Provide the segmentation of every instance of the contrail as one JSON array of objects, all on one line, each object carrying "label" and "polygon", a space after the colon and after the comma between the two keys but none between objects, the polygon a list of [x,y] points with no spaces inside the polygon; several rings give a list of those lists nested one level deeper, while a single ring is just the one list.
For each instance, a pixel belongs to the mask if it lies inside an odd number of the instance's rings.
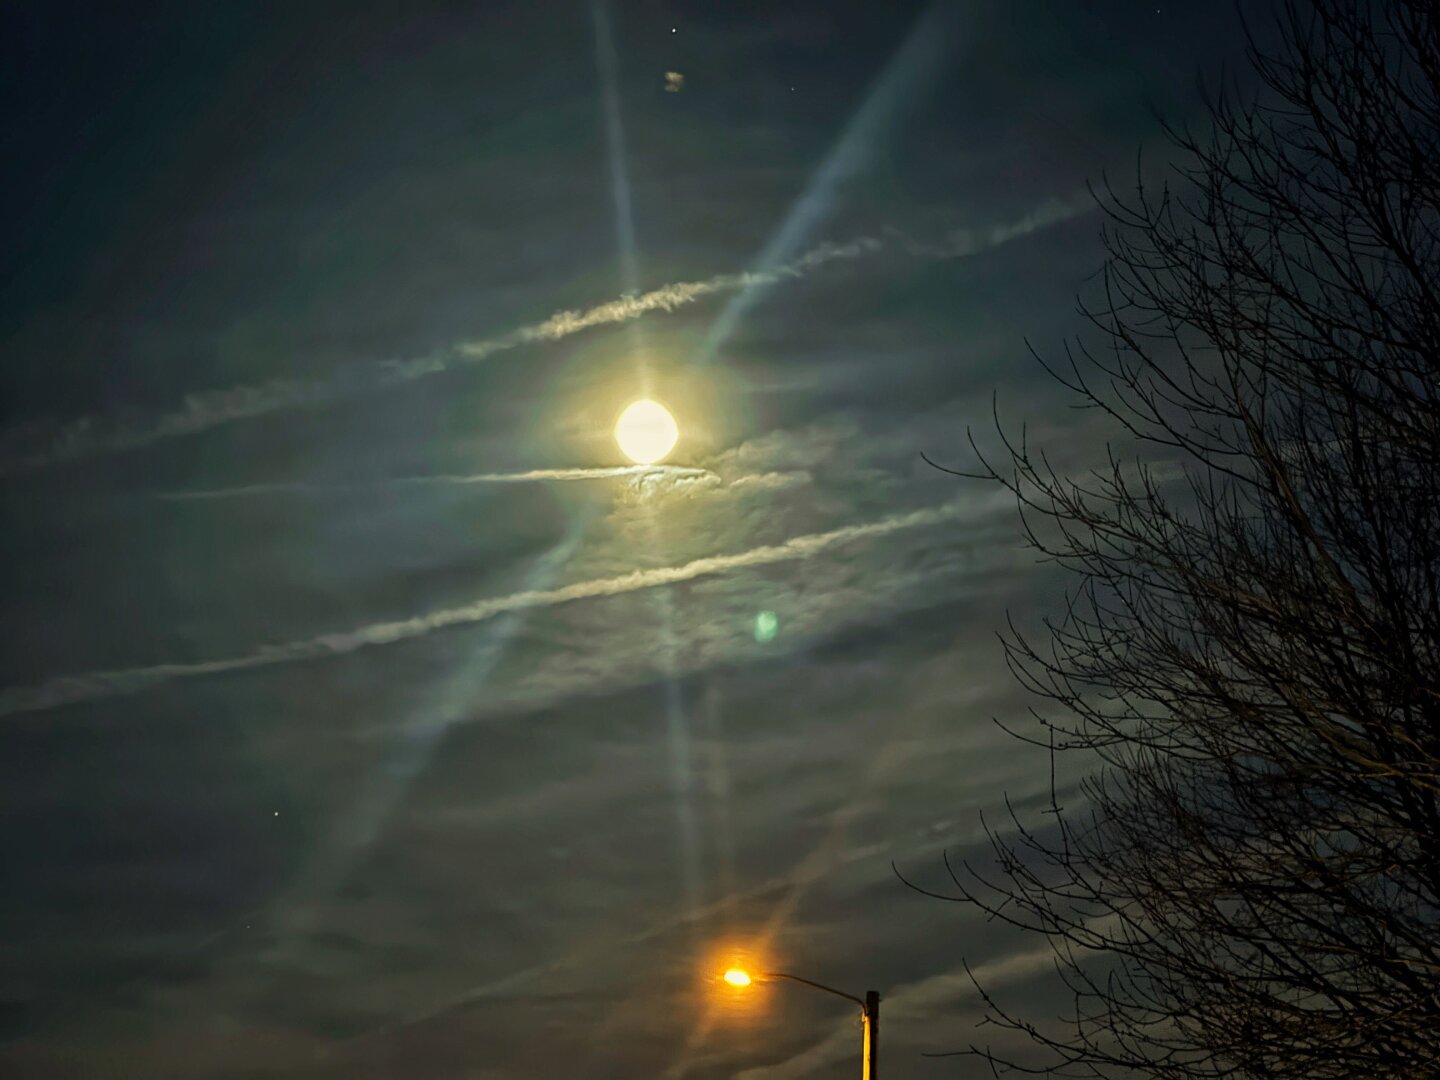
[{"label": "contrail", "polygon": [[948,231],[940,244],[929,244],[912,239],[899,230],[887,228],[882,231],[907,253],[919,257],[937,259],[957,258],[980,253],[1088,213],[1096,208],[1095,201],[1083,192],[1065,198],[1053,197],[1041,203],[1020,219],[983,228],[960,228]]},{"label": "contrail", "polygon": [[330,377],[314,380],[277,379],[254,385],[193,393],[185,398],[179,410],[135,425],[107,425],[103,418],[89,417],[69,423],[43,450],[0,459],[0,475],[31,471],[56,463],[140,447],[171,438],[194,434],[228,423],[267,415],[278,411],[325,404],[338,399],[400,385],[460,366],[473,364],[521,346],[559,340],[592,327],[629,322],[655,311],[670,312],[713,294],[800,277],[824,263],[871,254],[884,247],[878,239],[863,237],[841,244],[823,244],[790,263],[767,271],[722,274],[701,281],[672,283],[641,294],[629,294],[584,310],[560,310],[546,319],[498,337],[462,343],[425,357],[345,369]]},{"label": "contrail", "polygon": [[538,469],[512,473],[448,474],[387,478],[368,483],[266,482],[225,488],[185,490],[155,493],[155,498],[167,501],[200,501],[280,495],[320,495],[374,490],[378,486],[434,486],[532,483],[554,481],[580,481],[648,475],[695,478],[715,475],[710,470],[692,467],[652,465],[614,467]]},{"label": "contrail", "polygon": [[[771,269],[717,275],[701,281],[672,283],[641,294],[628,294],[584,310],[561,310],[542,321],[494,338],[466,342],[421,358],[348,368],[326,378],[311,380],[277,379],[258,384],[189,394],[176,411],[133,424],[108,422],[102,417],[88,417],[66,424],[41,450],[9,453],[0,458],[0,476],[32,471],[62,462],[132,449],[285,410],[322,405],[350,396],[379,391],[484,360],[525,345],[555,341],[593,327],[631,322],[653,312],[670,312],[712,295],[797,279],[830,262],[854,260],[877,254],[888,246],[884,240],[867,236],[840,243],[825,242],[787,263]],[[940,245],[911,241],[894,230],[886,230],[899,249],[915,256],[944,259],[973,255],[1094,209],[1093,203],[1052,198],[1017,222],[980,229],[955,229]],[[0,437],[0,442],[24,443],[32,424]]]},{"label": "contrail", "polygon": [[964,507],[953,502],[863,524],[846,526],[728,555],[708,556],[675,566],[636,570],[625,574],[546,589],[529,590],[400,620],[375,623],[348,631],[263,647],[242,656],[191,663],[171,663],[61,677],[33,687],[15,687],[0,691],[0,716],[44,711],[71,704],[115,698],[179,680],[231,673],[349,653],[364,648],[406,641],[449,628],[475,624],[509,612],[629,593],[750,567],[804,559],[843,544],[909,529],[934,525],[960,516]]}]

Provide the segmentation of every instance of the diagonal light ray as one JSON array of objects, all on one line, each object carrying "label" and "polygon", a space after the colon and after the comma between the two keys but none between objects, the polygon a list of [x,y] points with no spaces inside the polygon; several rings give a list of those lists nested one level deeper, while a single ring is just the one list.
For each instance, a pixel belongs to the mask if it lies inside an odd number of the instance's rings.
[{"label": "diagonal light ray", "polygon": [[[312,928],[325,902],[335,893],[378,837],[389,818],[427,766],[444,737],[473,710],[480,693],[514,636],[523,628],[529,609],[516,609],[497,618],[479,647],[465,658],[451,678],[430,694],[430,701],[399,733],[395,752],[382,769],[373,771],[354,808],[342,818],[322,852],[271,915],[282,950]],[[540,556],[525,577],[530,588],[545,587],[558,575],[580,545],[584,530],[580,519],[575,520],[559,543]]]},{"label": "diagonal light ray", "polygon": [[741,287],[721,311],[692,358],[695,363],[707,363],[730,336],[741,318],[762,298],[773,282],[765,278],[792,258],[811,237],[831,211],[844,184],[867,167],[878,142],[895,123],[898,116],[930,87],[940,70],[952,36],[953,0],[936,0],[916,22],[903,43],[868,92],[866,98],[752,266],[757,279]]},{"label": "diagonal light ray", "polygon": [[70,704],[114,698],[182,680],[227,674],[342,655],[363,649],[411,640],[446,629],[479,623],[509,612],[626,594],[741,569],[807,559],[842,545],[880,537],[903,530],[933,526],[962,517],[972,509],[966,503],[950,502],[865,523],[799,536],[777,544],[760,546],[733,554],[702,557],[679,565],[635,570],[628,573],[551,588],[523,591],[398,620],[377,622],[346,631],[266,646],[239,656],[208,661],[170,663],[60,677],[33,687],[11,687],[0,691],[0,716],[49,710]]},{"label": "diagonal light ray", "polygon": [[[387,1035],[399,1030],[432,1021],[479,1002],[513,992],[520,987],[551,974],[594,962],[620,949],[627,949],[677,931],[699,926],[706,920],[748,902],[768,896],[785,889],[792,882],[792,875],[787,874],[766,881],[742,892],[733,893],[714,901],[656,921],[633,933],[604,941],[550,961],[476,985],[461,993],[422,1009],[411,1012],[393,1023],[375,1028],[356,1036],[356,1041]],[[872,845],[843,853],[836,858],[836,865],[852,863],[882,853],[883,845]]]},{"label": "diagonal light ray", "polygon": [[[411,784],[428,763],[437,744],[471,705],[529,610],[521,608],[501,614],[477,654],[470,657],[440,696],[436,706],[403,733],[401,745],[384,770],[375,774],[355,811],[348,816],[325,858],[315,865],[288,908],[292,931],[303,933],[308,927],[294,917],[311,917],[376,838],[383,822],[406,795]],[[618,66],[606,0],[593,0],[591,8],[602,87],[611,183],[625,297],[638,293],[638,270],[616,72]],[[658,466],[613,468],[540,469],[514,473],[407,477],[388,481],[387,486],[425,486],[459,484],[499,484],[594,480],[650,475],[709,476],[706,470]],[[576,520],[564,541],[539,561],[529,575],[526,592],[547,590],[583,538],[588,523]],[[246,488],[177,493],[178,498],[221,498],[262,493],[315,493],[314,485],[261,485]],[[694,850],[693,836],[682,831],[682,855]],[[484,349],[471,347],[465,355],[473,361],[490,354]],[[648,372],[642,371],[642,383],[648,395]],[[643,350],[637,350],[637,363],[644,367]],[[639,330],[632,320],[632,334]]]},{"label": "diagonal light ray", "polygon": [[627,294],[639,291],[636,236],[634,226],[631,191],[626,160],[624,127],[619,94],[618,55],[615,45],[609,0],[592,0],[591,13],[595,36],[596,61],[599,75],[605,124],[607,161],[619,252],[622,286]]},{"label": "diagonal light ray", "polygon": [[[305,932],[305,919],[317,915],[319,902],[330,895],[376,838],[383,823],[406,794],[449,729],[465,715],[530,608],[508,610],[498,618],[477,654],[473,655],[439,695],[436,705],[405,731],[397,753],[371,781],[354,813],[347,817],[326,858],[315,865],[288,909],[292,932]],[[638,294],[638,270],[616,72],[618,66],[606,0],[591,0],[603,94],[611,184],[621,261],[623,291],[627,299]],[[499,484],[594,480],[651,475],[694,477],[712,475],[707,470],[660,466],[611,468],[540,469],[516,473],[408,477],[387,481],[387,486],[455,484]],[[588,521],[576,520],[563,542],[541,559],[529,575],[525,592],[542,592],[549,588],[584,536]],[[177,494],[179,498],[210,498],[257,494],[256,487]],[[311,485],[259,485],[259,493],[290,492],[313,493]],[[686,832],[682,813],[682,857],[695,850],[693,827]],[[647,397],[650,383],[643,349],[635,350]],[[481,344],[464,349],[467,363],[491,354]],[[632,320],[631,331],[639,345],[638,325]],[[676,744],[672,715],[672,751]],[[417,377],[425,371],[415,367]]]},{"label": "diagonal light ray", "polygon": [[[907,37],[870,90],[867,97],[784,220],[752,265],[760,273],[782,264],[806,243],[833,209],[844,184],[866,167],[877,143],[902,112],[931,84],[949,47],[949,0],[935,0],[909,31]],[[725,305],[691,358],[696,365],[706,364],[717,354],[743,318],[768,292],[769,282],[758,281],[740,289]],[[695,1051],[709,1034],[713,1017],[706,1014],[692,1030],[665,1076],[683,1076]],[[808,881],[802,876],[791,890],[767,929],[765,945],[793,910]],[[809,862],[824,858],[844,837],[852,812],[830,830],[831,842],[822,843]]]}]

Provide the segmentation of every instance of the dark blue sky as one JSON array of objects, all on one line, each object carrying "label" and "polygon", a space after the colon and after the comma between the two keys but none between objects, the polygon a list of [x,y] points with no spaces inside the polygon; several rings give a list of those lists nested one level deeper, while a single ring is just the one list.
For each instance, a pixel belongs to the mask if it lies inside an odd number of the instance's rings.
[{"label": "dark blue sky", "polygon": [[[970,1042],[979,1010],[960,963],[966,957],[1008,994],[1054,995],[1043,953],[897,883],[892,858],[929,881],[944,850],[977,852],[980,812],[1039,798],[1049,772],[989,722],[1026,715],[995,638],[1008,610],[1027,624],[1055,605],[1062,584],[1021,549],[1014,512],[998,494],[928,469],[918,454],[965,464],[967,424],[988,431],[992,394],[1062,463],[1081,465],[1104,447],[1104,427],[1066,406],[1024,347],[1053,353],[1081,327],[1073,302],[1102,257],[1086,182],[1162,174],[1167,155],[1156,120],[1199,117],[1195,78],[1241,64],[1239,19],[1227,5],[1095,2],[613,3],[608,57],[590,3],[6,5],[0,299],[0,469],[6,597],[0,682],[0,1071],[27,1076],[829,1077],[851,1075],[858,1030],[826,1000],[775,991],[762,1015],[705,981],[736,950],[886,1000],[886,1056],[897,1076],[955,1075],[958,1065],[917,1055]],[[610,428],[625,402],[649,394],[671,407],[682,435],[664,470],[626,474]],[[774,640],[754,633],[760,612],[776,615]]]}]

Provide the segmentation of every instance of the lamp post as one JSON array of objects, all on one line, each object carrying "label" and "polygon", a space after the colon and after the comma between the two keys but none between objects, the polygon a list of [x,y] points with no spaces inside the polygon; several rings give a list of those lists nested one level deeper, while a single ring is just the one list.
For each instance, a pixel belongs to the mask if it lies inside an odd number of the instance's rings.
[{"label": "lamp post", "polygon": [[881,998],[877,991],[869,990],[863,999],[806,978],[787,973],[773,972],[761,973],[753,977],[742,969],[729,969],[723,976],[726,982],[737,987],[745,987],[756,981],[788,980],[846,999],[860,1008],[863,1032],[862,1051],[862,1080],[878,1080],[879,1003]]}]

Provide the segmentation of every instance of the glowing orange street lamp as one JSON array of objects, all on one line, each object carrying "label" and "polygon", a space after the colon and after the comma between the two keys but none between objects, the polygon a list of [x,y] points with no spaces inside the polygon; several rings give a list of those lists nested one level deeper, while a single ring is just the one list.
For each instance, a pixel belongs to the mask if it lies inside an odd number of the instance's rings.
[{"label": "glowing orange street lamp", "polygon": [[759,973],[753,976],[741,968],[731,968],[723,973],[723,981],[737,988],[746,988],[756,981],[785,980],[805,985],[843,998],[860,1007],[863,1031],[862,1054],[862,1080],[878,1080],[878,1065],[879,993],[873,990],[867,991],[864,1000],[836,989],[793,974],[774,972]]}]

